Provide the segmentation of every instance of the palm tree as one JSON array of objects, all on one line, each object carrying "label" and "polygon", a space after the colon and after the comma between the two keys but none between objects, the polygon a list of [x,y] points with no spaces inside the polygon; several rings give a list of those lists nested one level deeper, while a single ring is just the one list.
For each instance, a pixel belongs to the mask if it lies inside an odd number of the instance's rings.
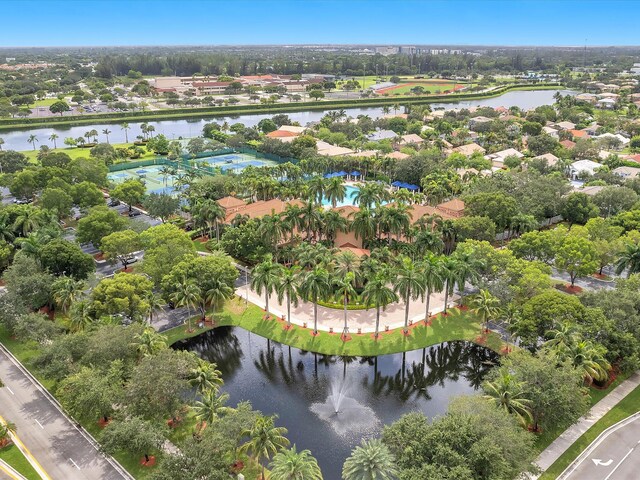
[{"label": "palm tree", "polygon": [[167,348],[167,340],[165,336],[158,333],[151,327],[146,326],[142,332],[134,336],[134,344],[139,354],[143,357],[145,357],[157,354],[161,350]]},{"label": "palm tree", "polygon": [[[211,305],[212,313],[212,323],[214,318],[216,305],[222,305],[223,307],[225,301],[232,298],[234,294],[234,289],[220,278],[211,279],[213,285],[206,291],[204,296],[205,302]],[[203,321],[205,319],[203,311]]]},{"label": "palm tree", "polygon": [[600,345],[596,345],[588,340],[584,340],[575,344],[565,355],[571,362],[575,368],[582,370],[585,381],[590,384],[594,381],[604,382],[608,377],[611,366],[604,356],[605,349]]},{"label": "palm tree", "polygon": [[279,244],[285,233],[286,226],[279,216],[275,212],[271,215],[266,215],[261,219],[258,231],[266,241],[273,245],[274,249],[277,250]]},{"label": "palm tree", "polygon": [[355,274],[351,270],[342,275],[338,275],[334,282],[334,286],[336,287],[335,296],[343,300],[344,316],[344,326],[342,336],[345,341],[349,332],[348,323],[348,303],[351,298],[355,298],[357,295],[354,285],[355,281]]},{"label": "palm tree", "polygon": [[311,239],[319,229],[322,224],[322,211],[315,202],[306,202],[300,210],[300,222],[306,231],[306,240],[310,241]]},{"label": "palm tree", "polygon": [[293,266],[291,267],[281,267],[277,277],[275,289],[278,296],[278,301],[281,305],[286,298],[287,312],[287,328],[291,328],[291,314],[290,312],[292,304],[297,307],[299,298],[298,292],[300,281],[300,266]]},{"label": "palm tree", "polygon": [[28,136],[27,142],[33,145],[33,150],[37,149],[36,148],[35,145],[38,141],[38,139],[36,135],[32,134]]},{"label": "palm tree", "polygon": [[394,291],[405,301],[405,307],[404,332],[408,333],[408,319],[409,315],[410,301],[416,299],[421,296],[424,297],[426,289],[426,283],[421,269],[414,264],[410,259],[405,257],[403,258],[401,266],[395,272],[395,282]]},{"label": "palm tree", "polygon": [[388,304],[398,301],[398,296],[392,289],[387,286],[388,279],[385,274],[379,273],[373,278],[369,280],[363,291],[362,295],[363,303],[368,307],[371,305],[375,305],[376,311],[376,324],[374,337],[376,340],[379,336],[379,330],[380,310],[381,308],[385,309]]},{"label": "palm tree", "polygon": [[487,381],[484,385],[484,389],[486,393],[485,398],[494,402],[499,407],[503,409],[508,413],[516,416],[521,424],[526,427],[527,423],[532,421],[531,408],[531,401],[526,396],[525,390],[526,384],[523,382],[518,382],[509,372],[501,370],[498,376],[492,381]]},{"label": "palm tree", "polygon": [[56,141],[59,137],[57,134],[53,133],[49,136],[49,140],[53,142],[54,148],[55,149],[57,149],[57,145]]},{"label": "palm tree", "polygon": [[0,240],[8,243],[12,243],[15,238],[14,230],[12,226],[9,222],[8,214],[4,213],[0,215]]},{"label": "palm tree", "polygon": [[317,326],[318,314],[318,301],[326,298],[330,291],[331,284],[329,274],[327,270],[323,267],[317,265],[311,270],[302,275],[300,286],[300,293],[305,300],[313,302],[314,318],[314,326],[313,333],[318,334]]},{"label": "palm tree", "polygon": [[124,132],[125,134],[125,143],[129,143],[128,140],[128,131],[130,128],[129,124],[125,122],[119,125]]},{"label": "palm tree", "polygon": [[425,323],[428,322],[430,314],[430,297],[433,292],[440,292],[444,287],[444,282],[442,264],[442,258],[433,254],[427,254],[421,263],[422,274],[424,278],[425,290]]},{"label": "palm tree", "polygon": [[90,303],[87,301],[77,301],[71,305],[69,317],[69,327],[71,331],[76,332],[85,331],[93,322],[91,307]]},{"label": "palm tree", "polygon": [[57,306],[64,312],[67,312],[70,307],[77,299],[84,289],[84,284],[82,281],[78,281],[71,277],[65,276],[61,276],[52,283],[52,297]]},{"label": "palm tree", "polygon": [[457,271],[459,267],[459,261],[454,257],[444,257],[440,263],[440,274],[444,284],[444,294],[445,292],[443,314],[446,315],[447,311],[448,298],[450,294],[452,294],[456,279]]},{"label": "palm tree", "polygon": [[616,263],[616,267],[615,271],[618,276],[626,269],[628,269],[627,278],[636,273],[640,273],[640,244],[632,243],[625,244],[625,248],[619,255],[619,257]]},{"label": "palm tree", "polygon": [[495,319],[499,315],[501,310],[500,305],[500,300],[494,296],[487,290],[481,289],[478,293],[469,297],[469,306],[475,313],[479,315],[482,321],[482,327],[485,332],[486,330],[488,321],[493,318]]},{"label": "palm tree", "polygon": [[0,151],[2,151],[2,145],[6,144],[5,143],[5,140],[2,138],[0,138]]},{"label": "palm tree", "polygon": [[213,423],[220,417],[232,411],[233,409],[224,405],[229,399],[229,393],[219,393],[217,388],[209,388],[203,392],[200,400],[196,401],[192,408],[197,419],[201,422],[205,422],[209,424]]},{"label": "palm tree", "polygon": [[270,480],[322,480],[322,474],[316,459],[312,456],[310,450],[303,450],[297,453],[295,443],[291,449],[284,450],[276,454],[269,466],[271,472],[270,476]]},{"label": "palm tree", "polygon": [[268,255],[265,259],[255,267],[251,273],[251,287],[259,295],[265,294],[265,319],[269,319],[270,315],[269,308],[269,297],[274,291],[280,270],[279,264],[273,262],[271,255]]},{"label": "palm tree", "polygon": [[42,217],[39,211],[31,206],[23,207],[20,212],[15,218],[13,226],[14,231],[25,237],[30,233],[38,229],[42,224]]},{"label": "palm tree", "polygon": [[331,204],[333,208],[336,208],[338,202],[342,202],[344,200],[346,193],[346,188],[343,181],[342,177],[332,177],[326,184],[324,194],[326,198]]},{"label": "palm tree", "polygon": [[386,445],[379,439],[365,440],[353,450],[350,457],[345,461],[342,471],[342,480],[392,480],[396,478],[398,474],[396,467],[396,460]]},{"label": "palm tree", "polygon": [[351,227],[355,235],[356,239],[361,238],[364,246],[373,238],[376,232],[378,223],[372,210],[367,207],[361,207],[359,211],[355,212]]},{"label": "palm tree", "polygon": [[12,422],[0,421],[0,448],[4,447],[8,444],[11,439],[11,435],[16,433],[16,425]]},{"label": "palm tree", "polygon": [[[254,460],[259,463],[263,460],[268,460],[281,450],[289,446],[290,442],[285,436],[288,433],[286,427],[275,427],[275,419],[278,419],[276,414],[271,416],[259,416],[252,427],[243,431],[241,435],[249,437],[249,441],[240,447],[241,451],[250,453]],[[265,468],[262,464],[262,480],[266,480],[265,473]]]},{"label": "palm tree", "polygon": [[189,376],[189,384],[193,387],[195,387],[197,392],[202,393],[212,389],[216,389],[223,385],[223,381],[221,376],[221,372],[217,370],[216,365],[206,361],[200,360],[197,367],[191,370]]},{"label": "palm tree", "polygon": [[93,142],[96,143],[97,143],[98,131],[95,129],[93,129],[88,132],[90,136],[91,137],[93,138]]},{"label": "palm tree", "polygon": [[183,276],[182,280],[177,283],[175,292],[172,295],[172,299],[176,306],[183,306],[187,308],[188,325],[188,330],[192,332],[190,310],[192,306],[195,311],[201,300],[201,293],[200,288],[192,281]]},{"label": "palm tree", "polygon": [[106,137],[107,144],[109,144],[109,134],[112,133],[108,128],[107,129],[103,129],[102,132]]},{"label": "palm tree", "polygon": [[334,240],[338,231],[346,232],[348,228],[348,222],[338,211],[330,210],[325,212],[323,216],[322,227],[327,241],[333,243]]},{"label": "palm tree", "polygon": [[543,344],[547,347],[561,354],[571,349],[579,340],[579,331],[577,325],[569,322],[564,322],[557,328],[549,331],[545,335],[550,338]]},{"label": "palm tree", "polygon": [[349,273],[353,274],[353,284],[355,288],[361,279],[360,264],[361,266],[360,258],[353,252],[349,250],[340,250],[334,257],[334,274],[339,277],[344,277]]},{"label": "palm tree", "polygon": [[149,320],[149,325],[151,325],[153,321],[153,312],[160,310],[164,307],[165,303],[162,298],[162,297],[158,295],[151,291],[150,291],[145,294],[144,299],[147,305],[146,312],[148,316]]}]

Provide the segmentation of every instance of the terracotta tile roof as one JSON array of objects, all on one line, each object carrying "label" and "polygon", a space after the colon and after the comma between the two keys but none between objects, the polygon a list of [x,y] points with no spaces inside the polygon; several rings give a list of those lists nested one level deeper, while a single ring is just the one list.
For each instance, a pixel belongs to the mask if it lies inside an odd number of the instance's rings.
[{"label": "terracotta tile roof", "polygon": [[449,210],[455,212],[463,212],[465,208],[464,202],[460,199],[454,198],[454,199],[438,204],[436,208]]},{"label": "terracotta tile roof", "polygon": [[370,250],[361,248],[358,248],[354,245],[350,243],[346,243],[337,248],[343,251],[350,251],[359,257],[365,256],[369,256],[370,254]]},{"label": "terracotta tile roof", "polygon": [[241,207],[246,205],[245,201],[236,197],[230,196],[226,196],[216,201],[220,206],[226,210],[233,208]]},{"label": "terracotta tile roof", "polygon": [[586,131],[582,130],[577,130],[573,129],[575,130],[569,130],[569,133],[571,133],[573,137],[578,138],[583,138],[588,137],[588,133]]},{"label": "terracotta tile roof", "polygon": [[569,140],[564,140],[559,142],[563,147],[567,149],[571,149],[575,147],[576,143]]},{"label": "terracotta tile roof", "polygon": [[469,156],[476,152],[479,152],[483,154],[485,153],[485,149],[482,147],[474,143],[470,143],[470,144],[460,146],[453,149],[454,152],[457,152],[467,156]]},{"label": "terracotta tile roof", "polygon": [[292,137],[296,137],[300,134],[284,130],[276,130],[267,134],[266,136],[270,138],[279,138]]},{"label": "terracotta tile roof", "polygon": [[342,217],[346,219],[352,219],[353,215],[357,212],[360,211],[360,208],[356,206],[344,206],[340,207],[336,207],[331,210],[337,211],[340,215]]},{"label": "terracotta tile roof", "polygon": [[410,157],[410,155],[397,151],[395,151],[385,155],[386,157],[398,160],[402,160]]},{"label": "terracotta tile roof", "polygon": [[266,215],[278,214],[283,213],[288,205],[295,205],[302,206],[303,202],[299,200],[294,200],[287,202],[285,202],[279,199],[273,199],[266,201],[259,201],[245,205],[236,209],[225,218],[225,223],[229,223],[238,215],[247,215],[250,219],[260,218]]}]

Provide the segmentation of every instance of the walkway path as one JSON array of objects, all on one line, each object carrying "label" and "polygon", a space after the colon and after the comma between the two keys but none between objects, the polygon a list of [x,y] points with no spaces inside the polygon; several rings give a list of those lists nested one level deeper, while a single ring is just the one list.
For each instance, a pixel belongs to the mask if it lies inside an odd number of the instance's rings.
[{"label": "walkway path", "polygon": [[[376,315],[375,307],[368,310],[348,310],[348,323],[350,331],[355,334],[360,327],[361,332],[374,332]],[[343,309],[336,309],[318,306],[318,330],[329,331],[332,327],[335,332],[341,332],[344,325],[344,314]],[[402,301],[388,306],[386,310],[381,310],[380,321],[380,330],[383,331],[387,325],[391,329],[398,328],[404,326],[405,305]],[[291,322],[301,327],[305,322],[308,327],[312,328],[314,320],[312,303],[300,301],[298,307],[291,306]],[[246,300],[248,294],[248,301],[264,309],[265,305],[265,297],[244,286],[237,288],[236,294]],[[409,309],[409,320],[415,322],[424,320],[426,307],[425,303],[419,299],[411,302]],[[269,308],[271,313],[280,317],[286,314],[288,306],[279,304],[276,295],[271,295],[269,301]],[[431,294],[430,309],[432,315],[443,311],[444,295],[440,293]],[[458,299],[459,295],[449,296],[448,304],[451,308]]]},{"label": "walkway path", "polygon": [[6,420],[15,423],[21,441],[43,469],[42,477],[54,480],[119,480],[132,478],[117,462],[99,452],[95,440],[82,429],[77,427],[62,411],[55,400],[0,343],[0,375],[5,387],[0,388],[0,413]]},{"label": "walkway path", "polygon": [[[640,372],[637,372],[619,385],[611,392],[595,405],[591,408],[589,412],[579,419],[578,422],[571,426],[566,430],[540,454],[535,463],[544,471],[549,468],[574,442],[633,390],[640,384]],[[531,478],[538,478],[537,475]]]}]

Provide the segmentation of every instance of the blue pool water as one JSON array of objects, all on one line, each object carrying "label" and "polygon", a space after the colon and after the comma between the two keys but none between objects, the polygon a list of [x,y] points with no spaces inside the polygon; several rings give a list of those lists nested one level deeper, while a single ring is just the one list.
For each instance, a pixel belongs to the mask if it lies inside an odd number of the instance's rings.
[{"label": "blue pool water", "polygon": [[[356,203],[354,199],[356,195],[359,191],[359,187],[350,186],[346,186],[346,191],[344,199],[340,202],[337,202],[337,207],[348,206],[355,205]],[[322,206],[331,206],[331,203],[325,196],[322,200]]]}]

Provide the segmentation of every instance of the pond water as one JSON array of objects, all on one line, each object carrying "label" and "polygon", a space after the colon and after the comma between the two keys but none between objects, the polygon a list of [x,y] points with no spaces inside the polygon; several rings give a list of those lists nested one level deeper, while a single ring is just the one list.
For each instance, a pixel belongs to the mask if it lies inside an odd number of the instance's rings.
[{"label": "pond water", "polygon": [[[99,141],[107,141],[102,132],[105,128],[110,130],[109,139],[111,143],[123,143],[125,139],[125,133],[118,124],[110,123],[97,123],[93,125],[48,127],[9,131],[0,131],[0,135],[5,141],[4,150],[28,150],[33,148],[27,141],[30,135],[36,135],[39,142],[36,146],[45,145],[54,146],[48,139],[53,132],[59,136],[58,145],[62,144],[65,137],[79,138],[86,132],[94,129],[100,132]],[[553,95],[559,91],[564,95],[576,93],[568,90],[533,90],[531,91],[514,91],[508,92],[498,97],[485,99],[431,104],[431,108],[466,108],[472,106],[508,107],[517,106],[526,110],[542,105],[554,103]],[[168,139],[187,138],[201,135],[204,124],[213,121],[222,124],[225,120],[228,124],[241,123],[248,127],[252,127],[265,118],[270,118],[275,114],[250,114],[222,117],[205,117],[197,119],[170,120],[146,123],[155,126],[155,134],[164,134]],[[326,111],[319,111],[292,112],[288,114],[291,119],[304,125],[310,122],[320,120]],[[370,107],[368,108],[352,108],[344,109],[348,116],[368,115],[372,118],[383,116],[382,107]],[[141,133],[140,126],[143,122],[129,122],[130,129],[127,133],[129,141],[133,141]]]},{"label": "pond water", "polygon": [[321,355],[303,351],[276,343],[237,327],[221,327],[175,345],[179,349],[187,349],[218,365],[225,382],[223,390],[229,393],[231,406],[243,400],[249,400],[254,408],[266,414],[279,414],[277,424],[287,428],[290,441],[300,449],[309,449],[318,460],[326,479],[337,479],[341,477],[342,464],[362,438],[378,435],[383,427],[411,411],[420,411],[431,417],[444,414],[452,397],[472,393],[479,388],[485,375],[499,359],[495,353],[482,347],[464,342],[451,342],[411,352],[373,357],[346,357]]}]

